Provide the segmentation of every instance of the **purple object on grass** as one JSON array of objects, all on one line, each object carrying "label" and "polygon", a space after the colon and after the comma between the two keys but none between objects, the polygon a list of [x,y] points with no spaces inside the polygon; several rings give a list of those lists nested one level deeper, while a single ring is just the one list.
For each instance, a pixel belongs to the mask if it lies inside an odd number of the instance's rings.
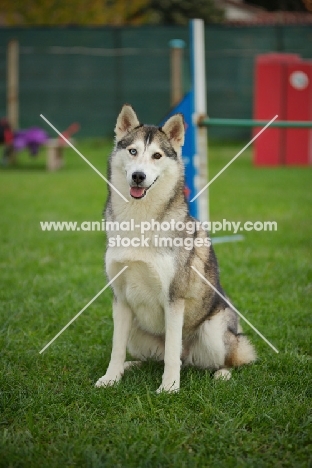
[{"label": "purple object on grass", "polygon": [[15,150],[18,151],[23,149],[27,147],[32,155],[35,156],[38,152],[40,146],[46,143],[49,138],[47,133],[39,127],[33,127],[28,129],[15,132],[14,133],[13,145]]}]

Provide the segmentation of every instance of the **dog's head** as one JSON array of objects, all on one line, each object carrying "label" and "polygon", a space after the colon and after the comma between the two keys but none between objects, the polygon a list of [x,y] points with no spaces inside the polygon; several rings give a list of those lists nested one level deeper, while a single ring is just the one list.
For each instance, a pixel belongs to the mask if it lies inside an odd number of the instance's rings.
[{"label": "dog's head", "polygon": [[176,182],[169,179],[178,173],[177,166],[182,166],[181,157],[181,148],[184,142],[184,120],[182,114],[176,114],[169,118],[163,126],[159,127],[140,124],[136,114],[130,105],[125,104],[122,109],[118,117],[115,129],[116,139],[116,147],[115,158],[118,154],[119,163],[124,167],[120,168],[125,171],[131,197],[135,199],[142,199],[153,186],[161,181],[161,179],[166,179],[167,184]]}]

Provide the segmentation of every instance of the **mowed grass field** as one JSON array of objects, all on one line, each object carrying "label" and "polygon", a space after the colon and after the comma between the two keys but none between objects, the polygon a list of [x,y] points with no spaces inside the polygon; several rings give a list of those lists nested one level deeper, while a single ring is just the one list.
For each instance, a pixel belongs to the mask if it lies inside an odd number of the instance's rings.
[{"label": "mowed grass field", "polygon": [[[120,384],[106,389],[93,387],[96,380],[104,374],[110,357],[112,336],[111,291],[107,289],[42,355],[39,351],[105,286],[104,261],[105,238],[103,232],[41,232],[39,221],[100,221],[107,191],[105,182],[70,149],[66,149],[66,167],[57,173],[46,173],[44,153],[35,160],[23,153],[16,168],[1,168],[0,173],[1,362],[0,467],[7,467],[274,467],[312,467],[311,366],[312,246],[312,168],[286,167],[266,169],[253,167],[249,148],[210,187],[211,219],[215,221],[277,221],[277,232],[244,232],[244,241],[215,245],[219,261],[222,285],[235,305],[279,350],[278,355],[245,324],[244,329],[256,347],[259,358],[255,364],[234,371],[231,381],[214,381],[209,372],[190,368],[183,368],[180,394],[155,394],[160,383],[163,367],[161,363],[147,362],[140,368],[128,371]],[[101,171],[106,174],[106,163],[112,144],[105,141],[77,141],[78,149]],[[209,169],[211,179],[244,145],[243,143],[211,145]]]}]

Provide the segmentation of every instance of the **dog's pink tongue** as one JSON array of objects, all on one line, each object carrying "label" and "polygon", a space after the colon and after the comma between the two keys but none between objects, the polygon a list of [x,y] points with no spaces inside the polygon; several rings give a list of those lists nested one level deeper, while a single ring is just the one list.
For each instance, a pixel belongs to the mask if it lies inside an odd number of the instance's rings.
[{"label": "dog's pink tongue", "polygon": [[130,189],[130,193],[132,197],[137,198],[141,198],[143,196],[145,189],[146,188],[138,187],[131,187]]}]

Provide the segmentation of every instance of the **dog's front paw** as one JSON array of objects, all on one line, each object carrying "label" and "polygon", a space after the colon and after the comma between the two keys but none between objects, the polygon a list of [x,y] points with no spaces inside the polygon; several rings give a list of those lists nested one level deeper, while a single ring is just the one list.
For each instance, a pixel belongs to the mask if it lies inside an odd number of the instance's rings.
[{"label": "dog's front paw", "polygon": [[180,388],[180,369],[181,363],[179,360],[179,363],[175,366],[170,367],[169,365],[165,366],[165,367],[162,379],[162,383],[156,392],[159,393],[164,392],[171,393],[178,392]]},{"label": "dog's front paw", "polygon": [[163,382],[157,390],[156,393],[158,394],[163,392],[172,393],[178,392],[180,388],[179,384],[175,381],[169,383],[165,383]]},{"label": "dog's front paw", "polygon": [[170,393],[176,393],[178,392],[180,388],[174,383],[168,386],[160,385],[160,386],[156,391],[157,394],[159,394],[163,392]]},{"label": "dog's front paw", "polygon": [[98,379],[99,380],[95,383],[95,387],[106,387],[111,386],[118,382],[120,380],[120,376],[118,379],[118,377],[112,378],[107,378],[105,375]]},{"label": "dog's front paw", "polygon": [[123,374],[121,372],[119,373],[113,373],[115,374],[110,373],[106,373],[105,375],[98,379],[98,380],[95,385],[95,387],[106,387],[111,386],[120,381],[121,378]]}]

